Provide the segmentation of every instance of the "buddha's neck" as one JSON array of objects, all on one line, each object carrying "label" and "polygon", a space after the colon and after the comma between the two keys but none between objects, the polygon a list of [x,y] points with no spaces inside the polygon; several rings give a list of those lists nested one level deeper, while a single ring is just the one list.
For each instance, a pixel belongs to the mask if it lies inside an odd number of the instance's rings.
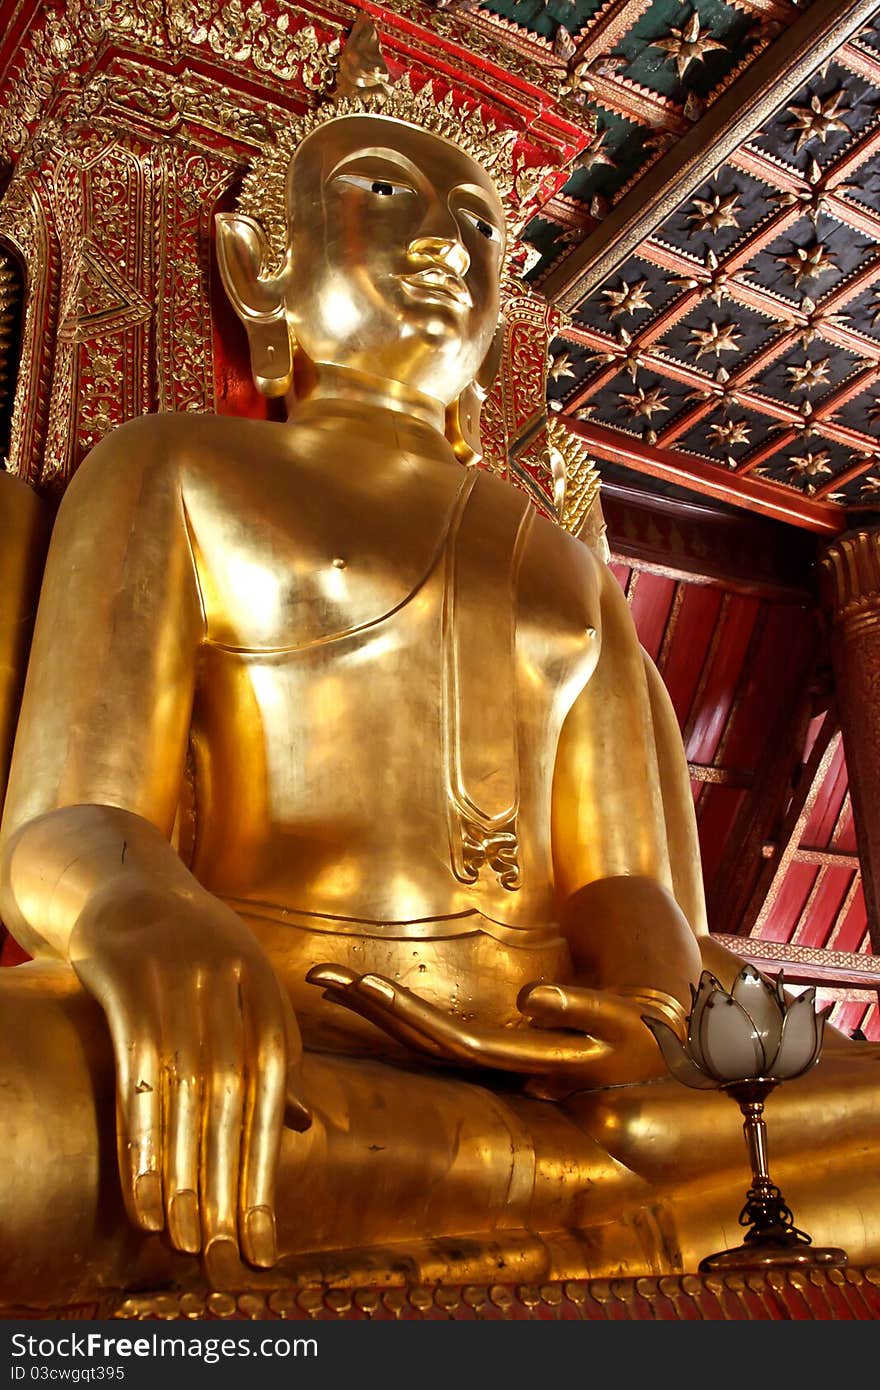
[{"label": "buddha's neck", "polygon": [[287,398],[289,423],[295,424],[320,414],[364,421],[388,419],[389,415],[401,417],[433,443],[437,451],[455,458],[445,438],[445,408],[441,402],[399,382],[378,377],[348,368],[324,364],[311,364],[309,372],[310,380],[301,394],[290,393]]}]

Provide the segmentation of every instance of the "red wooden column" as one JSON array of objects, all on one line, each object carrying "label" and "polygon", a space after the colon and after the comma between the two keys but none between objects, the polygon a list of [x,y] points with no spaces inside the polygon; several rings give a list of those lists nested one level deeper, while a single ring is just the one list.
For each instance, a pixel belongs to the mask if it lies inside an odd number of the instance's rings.
[{"label": "red wooden column", "polygon": [[880,956],[880,527],[851,530],[827,546],[820,561],[820,578],[823,597],[831,622],[831,648],[838,712],[844,742],[872,950]]}]

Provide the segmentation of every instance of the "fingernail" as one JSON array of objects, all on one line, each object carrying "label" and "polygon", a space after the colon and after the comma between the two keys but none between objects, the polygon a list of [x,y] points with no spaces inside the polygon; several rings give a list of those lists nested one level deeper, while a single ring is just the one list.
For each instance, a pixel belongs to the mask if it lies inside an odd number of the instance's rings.
[{"label": "fingernail", "polygon": [[147,1172],[136,1178],[134,1189],[134,1196],[140,1224],[148,1230],[161,1230],[164,1225],[164,1216],[162,1202],[162,1184],[157,1172]]},{"label": "fingernail", "polygon": [[360,986],[369,994],[374,995],[389,1003],[395,1000],[395,990],[390,984],[379,977],[374,975],[367,974],[360,979]]},{"label": "fingernail", "polygon": [[268,1206],[257,1206],[246,1211],[244,1223],[245,1241],[249,1258],[255,1265],[272,1266],[277,1260],[274,1215]]},{"label": "fingernail", "polygon": [[216,1289],[233,1286],[240,1280],[242,1269],[237,1244],[231,1236],[222,1235],[215,1237],[209,1241],[205,1249],[205,1260],[209,1280]]},{"label": "fingernail", "polygon": [[347,987],[356,981],[357,977],[356,973],[346,967],[329,964],[320,964],[310,968],[306,976],[307,982],[322,985],[336,985],[342,987]]},{"label": "fingernail", "polygon": [[538,984],[531,989],[528,996],[529,1002],[546,1004],[558,1007],[565,1007],[568,1001],[565,992],[557,986],[552,984]]},{"label": "fingernail", "polygon": [[201,1232],[197,1196],[192,1190],[183,1190],[175,1193],[169,1205],[169,1230],[172,1242],[177,1248],[190,1253],[197,1253],[201,1245]]}]

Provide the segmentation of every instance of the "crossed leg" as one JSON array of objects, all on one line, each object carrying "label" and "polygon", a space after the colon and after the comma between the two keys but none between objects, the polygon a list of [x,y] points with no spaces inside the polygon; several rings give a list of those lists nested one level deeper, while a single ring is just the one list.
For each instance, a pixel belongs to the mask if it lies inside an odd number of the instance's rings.
[{"label": "crossed leg", "polygon": [[0,1176],[0,1305],[44,1306],[110,1289],[172,1282],[183,1287],[207,1280],[216,1287],[253,1287],[299,1279],[351,1280],[359,1270],[375,1278],[492,1277],[505,1267],[512,1277],[531,1277],[548,1267],[545,1246],[525,1229],[533,1208],[536,1156],[527,1119],[489,1090],[466,1081],[364,1060],[306,1053],[303,1066],[304,1093],[315,1119],[308,1133],[284,1132],[277,1186],[279,1266],[268,1273],[248,1268],[222,1242],[213,1266],[174,1251],[164,1235],[138,1231],[128,1222],[121,1198],[116,1150],[114,1061],[104,1016],[65,965],[37,962],[0,971],[0,1073],[7,1144]]},{"label": "crossed leg", "polygon": [[[216,1287],[257,1287],[288,1282],[515,1281],[693,1270],[702,1254],[740,1242],[736,1218],[749,1179],[737,1108],[724,1096],[690,1093],[671,1081],[581,1093],[563,1106],[456,1076],[335,1055],[306,1053],[303,1088],[316,1119],[307,1134],[284,1133],[278,1183],[279,1267],[259,1273],[235,1261],[206,1271]],[[42,962],[0,971],[0,1079],[6,1142],[0,1174],[0,1305],[46,1306],[112,1288],[194,1286],[206,1280],[199,1259],[174,1253],[164,1235],[136,1232],[124,1214],[117,1173],[113,1060],[103,1015],[66,966]],[[879,1048],[830,1056],[808,1077],[775,1093],[768,1105],[772,1173],[794,1209],[795,1220],[823,1244],[844,1245],[854,1262],[880,1261],[880,1204],[876,1196],[876,1160],[880,1149]]]}]

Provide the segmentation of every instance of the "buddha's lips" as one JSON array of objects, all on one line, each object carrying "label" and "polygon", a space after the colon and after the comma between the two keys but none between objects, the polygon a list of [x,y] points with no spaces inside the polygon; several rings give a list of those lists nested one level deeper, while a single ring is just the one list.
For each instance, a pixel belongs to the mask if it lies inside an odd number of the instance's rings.
[{"label": "buddha's lips", "polygon": [[473,302],[467,285],[454,273],[437,266],[428,268],[408,275],[402,275],[398,277],[405,288],[449,299],[465,307],[472,307]]}]

